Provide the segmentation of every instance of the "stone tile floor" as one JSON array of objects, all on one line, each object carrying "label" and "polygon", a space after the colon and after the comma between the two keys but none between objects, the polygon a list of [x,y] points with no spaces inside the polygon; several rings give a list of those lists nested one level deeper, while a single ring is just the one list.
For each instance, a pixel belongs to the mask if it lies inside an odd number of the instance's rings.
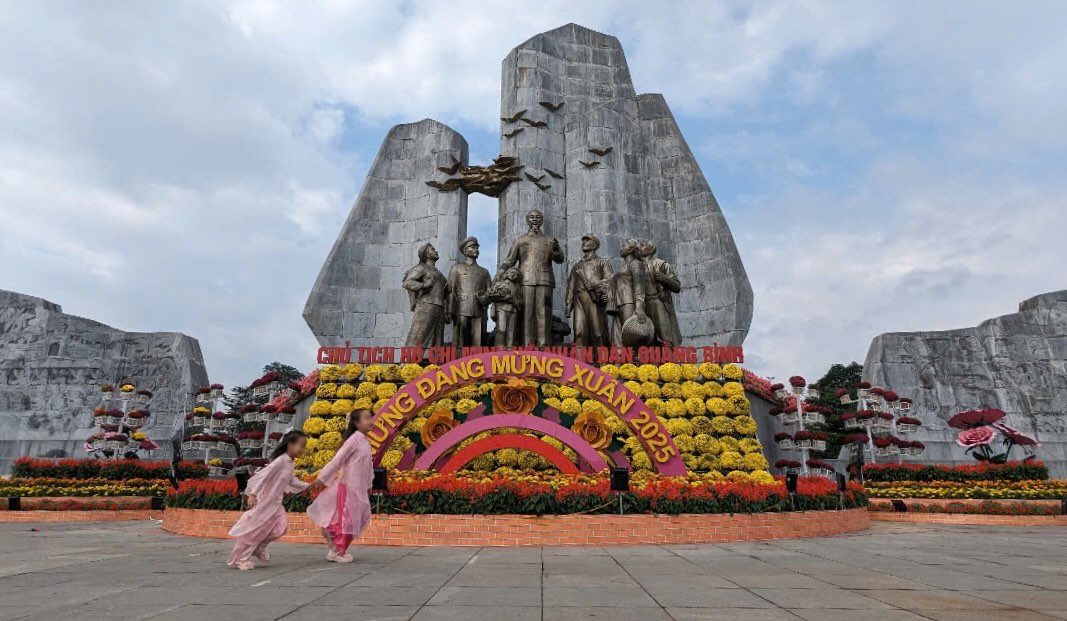
[{"label": "stone tile floor", "polygon": [[861,620],[1011,621],[1067,619],[1067,529],[878,524],[863,533],[835,538],[721,545],[594,548],[356,548],[357,562],[344,566],[325,563],[322,547],[284,544],[273,546],[274,565],[245,573],[225,568],[228,542],[177,537],[162,532],[150,522],[83,524],[0,524],[0,620],[118,620],[122,619],[242,621],[347,619],[417,621],[449,620],[566,621],[581,619],[769,621],[806,619],[816,621]]}]

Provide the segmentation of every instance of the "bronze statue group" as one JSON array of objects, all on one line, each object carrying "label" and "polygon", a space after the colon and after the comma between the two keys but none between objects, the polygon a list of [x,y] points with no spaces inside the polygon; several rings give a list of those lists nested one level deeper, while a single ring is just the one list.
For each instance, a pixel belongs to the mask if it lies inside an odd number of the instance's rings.
[{"label": "bronze statue group", "polygon": [[[553,264],[562,264],[566,258],[558,240],[543,234],[544,215],[535,209],[525,216],[529,231],[515,240],[499,267],[495,280],[477,261],[480,245],[475,237],[467,237],[459,244],[464,259],[452,266],[447,277],[435,267],[440,254],[430,243],[422,246],[418,253],[420,263],[404,273],[403,286],[408,292],[414,314],[405,346],[436,347],[444,345],[445,324],[453,324],[453,347],[489,346],[487,331],[490,304],[496,325],[492,345],[503,346],[534,345],[543,347],[553,344],[552,298],[555,285]],[[673,297],[682,287],[673,265],[656,256],[656,245],[649,240],[626,240],[621,249],[622,268],[615,272],[609,260],[597,254],[601,240],[591,233],[582,236],[582,257],[570,267],[565,287],[565,316],[573,319],[574,344],[585,347],[612,346],[681,345],[681,336]]]}]

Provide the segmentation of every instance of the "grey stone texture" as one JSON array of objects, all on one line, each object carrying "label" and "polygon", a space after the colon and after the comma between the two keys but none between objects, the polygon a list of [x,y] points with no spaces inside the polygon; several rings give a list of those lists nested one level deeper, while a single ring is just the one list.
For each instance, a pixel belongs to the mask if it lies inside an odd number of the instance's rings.
[{"label": "grey stone texture", "polygon": [[[526,232],[525,214],[535,208],[545,213],[545,234],[561,239],[569,261],[557,268],[556,281],[563,284],[568,267],[581,256],[581,236],[589,231],[601,236],[601,254],[619,264],[618,251],[627,238],[648,238],[658,243],[658,255],[676,267],[684,288],[675,301],[684,342],[692,345],[741,344],[749,329],[753,307],[752,290],[730,230],[708,184],[661,94],[636,94],[619,39],[571,24],[536,36],[514,49],[503,61],[501,117],[510,117],[524,109],[526,118],[547,124],[546,128],[530,127],[510,139],[503,135],[526,123],[501,121],[501,154],[516,156],[529,174],[546,177],[540,183],[552,185],[544,192],[527,179],[509,186],[500,197],[499,256],[505,256],[513,240]],[[563,309],[563,287],[557,287],[554,309]],[[551,111],[539,103],[564,104],[558,111]],[[601,157],[588,149],[612,150]],[[562,179],[553,178],[546,169],[566,176]],[[582,163],[601,162],[588,169]]]},{"label": "grey stone texture", "polygon": [[[945,331],[883,334],[873,340],[866,359],[864,374],[868,381],[914,399],[914,408],[923,425],[913,437],[927,444],[923,461],[941,463],[975,463],[955,442],[958,431],[947,426],[946,421],[957,412],[974,409],[996,408],[1008,413],[1005,422],[1041,442],[1036,454],[1048,464],[1054,477],[1067,477],[1067,290],[1037,295],[1021,303],[1018,312],[984,321],[976,327]],[[1017,447],[1013,455],[1023,455]]]},{"label": "grey stone texture", "polygon": [[391,621],[584,621],[801,621],[1050,621],[1067,618],[1067,566],[1061,553],[1067,541],[1067,529],[872,523],[870,530],[842,537],[708,545],[552,548],[353,547],[353,564],[328,564],[323,545],[272,544],[270,566],[248,571],[228,570],[224,564],[233,542],[173,536],[147,521],[68,525],[48,523],[0,525],[0,619],[106,621],[125,619],[164,621],[313,621],[339,619]]},{"label": "grey stone texture", "polygon": [[401,285],[404,272],[418,263],[417,250],[425,242],[431,242],[441,255],[437,265],[444,274],[459,255],[458,243],[466,236],[467,196],[462,190],[443,192],[426,185],[426,181],[444,182],[449,176],[437,168],[451,166],[453,156],[466,166],[469,149],[464,138],[450,128],[434,120],[426,119],[419,122],[395,126],[388,133],[367,176],[363,188],[322,268],[306,303],[304,317],[320,344],[338,345],[346,339],[361,345],[402,346],[412,317],[408,295]]},{"label": "grey stone texture", "polygon": [[91,411],[100,404],[100,385],[128,381],[155,394],[149,406],[152,414],[143,431],[162,446],[160,453],[169,455],[169,440],[182,423],[194,390],[209,383],[198,340],[179,333],[159,332],[149,333],[125,332],[91,320],[63,313],[60,306],[43,299],[0,289],[0,474],[8,472],[12,461],[19,456],[84,456],[84,439],[96,430]]}]

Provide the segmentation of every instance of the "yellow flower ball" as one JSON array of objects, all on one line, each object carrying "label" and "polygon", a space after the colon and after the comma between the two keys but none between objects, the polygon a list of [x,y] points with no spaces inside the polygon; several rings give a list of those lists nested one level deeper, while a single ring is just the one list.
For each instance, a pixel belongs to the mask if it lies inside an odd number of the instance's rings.
[{"label": "yellow flower ball", "polygon": [[552,437],[547,436],[541,439],[547,444],[558,450],[562,450],[563,446],[562,442]]},{"label": "yellow flower ball", "polygon": [[667,416],[674,417],[684,416],[687,412],[685,404],[681,399],[673,398],[666,401],[666,412]]},{"label": "yellow flower ball", "polygon": [[749,453],[743,456],[744,469],[752,471],[755,470],[766,470],[769,466],[768,462],[761,453]]},{"label": "yellow flower ball", "polygon": [[331,415],[336,416],[344,416],[352,411],[352,401],[345,399],[339,399],[333,403],[331,407]]},{"label": "yellow flower ball", "polygon": [[742,455],[735,451],[723,451],[719,457],[720,468],[727,470],[738,470],[744,467],[744,463]]},{"label": "yellow flower ball", "polygon": [[381,466],[389,470],[393,470],[397,468],[403,457],[403,453],[399,450],[389,450],[382,456]]},{"label": "yellow flower ball", "polygon": [[726,475],[726,479],[731,482],[738,483],[747,483],[751,481],[749,475],[745,472],[738,470],[733,470]]},{"label": "yellow flower ball", "polygon": [[330,414],[332,406],[331,402],[327,400],[317,400],[309,407],[309,412],[312,417],[317,417],[326,416]]},{"label": "yellow flower ball", "polygon": [[424,372],[421,366],[417,364],[405,364],[401,366],[399,373],[401,380],[406,383],[408,383],[412,381]]},{"label": "yellow flower ball", "polygon": [[636,366],[630,363],[626,363],[619,367],[619,376],[625,380],[635,380],[638,376],[638,371]]},{"label": "yellow flower ball", "polygon": [[693,364],[686,363],[681,365],[682,377],[687,380],[696,380],[700,378],[699,369],[697,365]]},{"label": "yellow flower ball", "polygon": [[393,395],[397,390],[396,384],[388,382],[378,384],[376,390],[376,394],[379,399],[387,399]]},{"label": "yellow flower ball", "polygon": [[316,396],[320,398],[333,399],[336,395],[337,385],[333,382],[321,384],[316,388]]},{"label": "yellow flower ball", "polygon": [[690,421],[683,418],[672,418],[666,422],[666,427],[669,433],[676,439],[680,435],[692,436],[694,429]]},{"label": "yellow flower ball", "polygon": [[714,428],[710,419],[705,416],[697,416],[690,419],[696,433],[699,434],[706,434],[710,435],[714,433]]},{"label": "yellow flower ball", "polygon": [[303,431],[310,435],[316,435],[321,434],[325,430],[326,422],[321,418],[314,417],[306,420],[303,425]]},{"label": "yellow flower ball", "polygon": [[562,399],[575,398],[579,396],[579,391],[573,387],[567,386],[559,386],[558,391],[558,396]]},{"label": "yellow flower ball", "polygon": [[696,444],[692,436],[683,434],[676,435],[672,434],[674,443],[681,453],[691,454],[696,452]]},{"label": "yellow flower ball", "polygon": [[757,423],[751,416],[740,416],[732,420],[735,433],[746,436],[755,434],[757,431]]},{"label": "yellow flower ball", "polygon": [[647,402],[648,399],[655,398],[659,398],[661,395],[661,389],[658,383],[650,382],[645,382],[640,384],[640,392],[638,394]]},{"label": "yellow flower ball", "polygon": [[369,410],[373,408],[374,402],[368,397],[362,397],[354,400],[352,404],[352,410],[354,411],[365,410]]},{"label": "yellow flower ball", "polygon": [[729,381],[722,384],[722,390],[724,397],[730,397],[743,395],[744,391],[743,385],[741,383],[734,381]]},{"label": "yellow flower ball", "polygon": [[705,433],[701,433],[694,436],[697,450],[701,453],[711,455],[718,455],[722,450],[721,445],[717,439]]},{"label": "yellow flower ball", "polygon": [[651,398],[644,401],[650,410],[654,413],[658,415],[662,415],[665,410],[666,404],[662,399],[658,398]]},{"label": "yellow flower ball", "polygon": [[697,398],[703,399],[706,393],[704,386],[695,382],[688,381],[682,384],[682,395],[684,399]]},{"label": "yellow flower ball", "polygon": [[717,434],[729,434],[734,432],[734,427],[731,419],[725,416],[716,416],[712,418],[712,427]]},{"label": "yellow flower ball", "polygon": [[651,364],[643,364],[638,367],[638,377],[641,382],[657,382],[659,379],[659,369],[655,366]]},{"label": "yellow flower ball", "polygon": [[716,416],[723,416],[730,412],[730,404],[724,399],[717,397],[713,397],[707,400],[706,405],[709,412]]},{"label": "yellow flower ball", "polygon": [[359,379],[363,372],[363,365],[356,363],[351,363],[342,368],[341,376],[348,381],[353,382]]},{"label": "yellow flower ball", "polygon": [[723,376],[728,379],[733,380],[740,380],[743,375],[742,369],[735,364],[728,364],[723,366]]},{"label": "yellow flower ball", "polygon": [[624,386],[632,392],[639,398],[643,397],[641,389],[641,383],[632,380],[624,382]]},{"label": "yellow flower ball", "polygon": [[612,364],[605,364],[600,367],[600,370],[604,373],[612,377],[618,377],[619,369],[616,365]]},{"label": "yellow flower ball", "polygon": [[442,410],[455,410],[456,402],[449,398],[437,400],[433,405],[427,407],[426,416],[429,416],[433,411]]},{"label": "yellow flower ball", "polygon": [[701,364],[699,368],[700,373],[706,380],[713,381],[717,380],[722,377],[722,367],[716,363],[706,362]]},{"label": "yellow flower ball", "polygon": [[336,431],[329,431],[322,434],[319,439],[320,443],[319,445],[321,450],[335,451],[341,447],[343,440],[341,433]]},{"label": "yellow flower ball", "polygon": [[749,474],[750,482],[767,485],[773,485],[777,483],[776,479],[767,470],[755,470]]},{"label": "yellow flower ball", "polygon": [[670,383],[679,383],[682,379],[682,371],[680,365],[673,363],[665,363],[659,366],[659,375],[662,381]]},{"label": "yellow flower ball", "polygon": [[704,415],[706,411],[704,401],[697,397],[693,397],[685,400],[685,406],[689,415],[694,416]]},{"label": "yellow flower ball", "polygon": [[661,396],[665,399],[680,398],[682,395],[682,388],[681,384],[668,382],[663,384],[661,387]]},{"label": "yellow flower ball", "polygon": [[349,384],[343,384],[338,386],[336,394],[337,398],[347,399],[351,399],[355,397],[356,391],[355,387]]},{"label": "yellow flower ball", "polygon": [[297,468],[305,469],[309,469],[314,467],[314,460],[313,455],[308,452],[306,452],[298,457],[294,462]]},{"label": "yellow flower ball", "polygon": [[318,377],[319,382],[336,382],[339,378],[341,374],[341,369],[335,365],[327,365],[320,369]]},{"label": "yellow flower ball", "polygon": [[519,465],[519,452],[514,449],[506,448],[495,452],[496,462],[499,466],[511,467],[515,467]]},{"label": "yellow flower ball", "polygon": [[334,417],[326,421],[325,427],[325,431],[330,432],[340,432],[344,431],[347,425],[346,421],[344,417]]},{"label": "yellow flower ball", "polygon": [[306,443],[305,450],[305,454],[312,453],[318,449],[318,439],[314,437],[308,437]]},{"label": "yellow flower ball", "polygon": [[413,446],[414,446],[413,442],[404,435],[398,435],[395,439],[392,445],[392,448],[401,452],[405,452]]},{"label": "yellow flower ball", "polygon": [[722,386],[718,382],[710,381],[703,384],[706,396],[710,398],[719,397],[723,396]]},{"label": "yellow flower ball", "polygon": [[556,397],[560,396],[560,386],[553,384],[547,383],[541,384],[541,391],[544,397]]},{"label": "yellow flower ball", "polygon": [[359,384],[356,388],[356,396],[359,398],[377,398],[377,385],[376,383],[364,381]]},{"label": "yellow flower ball", "polygon": [[628,432],[628,428],[626,424],[622,419],[615,415],[609,415],[605,417],[605,421],[609,428],[612,430],[613,434],[624,434]]},{"label": "yellow flower ball", "polygon": [[477,402],[469,398],[463,398],[456,402],[455,411],[459,413],[465,414],[469,412],[479,404]]},{"label": "yellow flower ball", "polygon": [[712,482],[722,480],[724,477],[720,470],[720,463],[718,457],[714,456],[705,456],[701,458],[701,466],[708,471],[705,476],[705,480]]},{"label": "yellow flower ball", "polygon": [[364,378],[370,382],[379,382],[385,375],[385,368],[381,365],[369,365],[364,371]]},{"label": "yellow flower ball", "polygon": [[564,398],[558,409],[562,412],[571,415],[575,415],[579,413],[581,409],[580,403],[574,398]]},{"label": "yellow flower ball", "polygon": [[701,461],[699,456],[696,456],[690,453],[682,453],[681,457],[688,471],[693,471],[699,469]]},{"label": "yellow flower ball", "polygon": [[393,364],[383,366],[384,368],[383,379],[390,382],[395,382],[400,381],[400,366]]},{"label": "yellow flower ball", "polygon": [[737,396],[733,396],[729,398],[728,402],[730,406],[730,413],[736,415],[745,415],[749,413],[750,409],[750,403],[747,398],[742,395]]},{"label": "yellow flower ball", "polygon": [[324,450],[320,449],[313,455],[313,465],[316,470],[320,470],[331,461],[336,456],[336,451],[332,450]]},{"label": "yellow flower ball", "polygon": [[562,403],[560,399],[555,397],[551,397],[543,400],[544,406],[561,410]]},{"label": "yellow flower ball", "polygon": [[642,452],[635,452],[631,458],[631,465],[638,470],[647,470],[651,469],[652,465],[646,453]]},{"label": "yellow flower ball", "polygon": [[427,419],[423,417],[416,417],[409,421],[402,430],[402,434],[416,434],[420,433]]},{"label": "yellow flower ball", "polygon": [[723,436],[718,438],[723,452],[728,451],[741,452],[739,441],[735,438],[731,436]]},{"label": "yellow flower ball", "polygon": [[460,387],[454,391],[453,396],[457,399],[473,399],[478,396],[479,392],[477,386],[473,384],[468,384]]},{"label": "yellow flower ball", "polygon": [[753,453],[762,453],[762,446],[760,442],[753,438],[744,438],[738,441],[738,447],[740,451],[746,454]]}]

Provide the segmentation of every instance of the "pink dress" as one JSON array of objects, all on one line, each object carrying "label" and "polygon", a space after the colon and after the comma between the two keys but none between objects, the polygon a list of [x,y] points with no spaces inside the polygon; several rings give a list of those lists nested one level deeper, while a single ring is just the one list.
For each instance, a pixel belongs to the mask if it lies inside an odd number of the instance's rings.
[{"label": "pink dress", "polygon": [[335,457],[318,473],[318,479],[327,486],[307,509],[309,519],[332,534],[338,552],[343,553],[352,539],[357,538],[371,522],[369,491],[373,483],[372,451],[367,437],[362,432],[356,432],[345,441]]},{"label": "pink dress", "polygon": [[257,500],[255,507],[245,512],[228,533],[238,539],[228,562],[231,566],[238,562],[247,561],[254,555],[263,557],[267,545],[272,541],[284,535],[287,529],[287,517],[282,502],[285,493],[295,493],[303,491],[308,484],[294,477],[295,462],[284,453],[250,478],[244,494],[255,496]]}]

